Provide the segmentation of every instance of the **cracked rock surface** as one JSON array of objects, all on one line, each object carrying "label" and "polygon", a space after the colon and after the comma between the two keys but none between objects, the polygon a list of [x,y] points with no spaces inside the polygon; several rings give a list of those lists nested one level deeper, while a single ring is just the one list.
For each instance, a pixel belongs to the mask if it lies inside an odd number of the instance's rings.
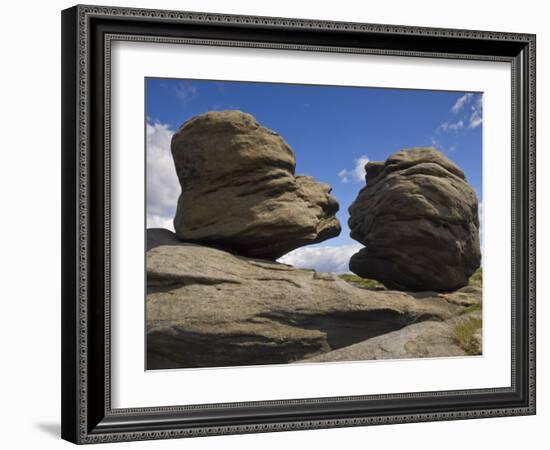
[{"label": "cracked rock surface", "polygon": [[466,180],[465,175],[459,167],[434,148],[412,148],[397,152],[383,162],[370,162],[366,164],[366,185],[349,208],[350,217],[348,222],[351,237],[366,246],[350,258],[349,269],[361,277],[381,281],[387,288],[408,291],[452,291],[467,285],[469,278],[480,265],[481,257],[479,235],[478,200],[475,192]]},{"label": "cracked rock surface", "polygon": [[[382,335],[339,349],[307,359],[300,362],[331,362],[354,361],[388,359],[463,356],[472,355],[461,347],[454,337],[453,328],[459,322],[481,317],[481,312],[476,313],[461,315],[445,321],[433,321],[429,320],[409,325],[399,330]],[[477,354],[481,354],[481,329],[472,337],[476,340]]]},{"label": "cracked rock surface", "polygon": [[458,316],[468,307],[481,301],[481,290],[472,288],[446,294],[431,292],[413,293],[385,290],[368,290],[353,286],[334,274],[294,268],[280,263],[240,256],[221,250],[190,243],[182,243],[168,230],[150,228],[148,232],[146,321],[147,325],[147,369],[204,367],[288,363],[312,358],[371,339],[380,339],[413,324],[444,322]]},{"label": "cracked rock surface", "polygon": [[328,184],[317,182],[312,177],[295,175],[296,158],[292,149],[279,134],[259,124],[253,116],[239,111],[212,111],[193,118],[183,124],[172,137],[171,148],[177,174],[182,190],[178,202],[174,225],[176,233],[181,240],[226,249],[245,256],[275,260],[292,250],[308,244],[317,243],[336,236],[341,232],[341,226],[335,215],[339,208]]}]

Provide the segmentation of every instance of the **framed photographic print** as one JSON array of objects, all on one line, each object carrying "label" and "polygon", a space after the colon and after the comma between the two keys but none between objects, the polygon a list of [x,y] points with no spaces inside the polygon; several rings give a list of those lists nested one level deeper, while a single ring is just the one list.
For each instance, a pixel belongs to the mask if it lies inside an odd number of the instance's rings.
[{"label": "framed photographic print", "polygon": [[535,35],[91,6],[76,6],[62,12],[62,207],[62,437],[76,444],[535,414]]}]

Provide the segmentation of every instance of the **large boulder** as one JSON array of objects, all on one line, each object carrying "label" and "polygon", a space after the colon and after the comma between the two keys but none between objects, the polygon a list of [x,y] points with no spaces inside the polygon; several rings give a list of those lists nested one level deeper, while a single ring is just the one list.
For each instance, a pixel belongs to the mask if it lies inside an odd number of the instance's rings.
[{"label": "large boulder", "polygon": [[274,260],[294,249],[309,244],[317,243],[336,236],[340,233],[341,227],[335,215],[339,208],[336,199],[330,195],[331,187],[308,176],[295,176],[295,155],[283,138],[273,131],[262,126],[251,115],[238,111],[207,112],[195,117],[183,124],[172,138],[171,149],[182,191],[178,201],[174,225],[177,236],[183,241],[199,243],[230,250],[242,255]]},{"label": "large boulder", "polygon": [[349,209],[351,237],[366,246],[352,257],[349,266],[351,271],[362,277],[375,279],[392,289],[415,291],[429,290],[438,291],[451,291],[466,285],[470,277],[479,266],[481,260],[479,237],[478,202],[475,192],[468,184],[462,171],[441,153],[433,148],[414,148],[396,152],[384,162],[370,162],[365,166],[367,186],[362,189]]},{"label": "large boulder", "polygon": [[[147,365],[148,369],[229,366],[296,362],[392,332],[408,325],[424,321],[444,321],[458,316],[468,308],[481,301],[480,290],[473,288],[450,294],[427,293],[415,294],[383,290],[369,290],[353,286],[334,274],[294,268],[281,263],[239,256],[217,249],[190,243],[180,243],[166,230],[148,230],[147,279],[146,321],[147,325]],[[400,353],[395,357],[407,357]]]}]

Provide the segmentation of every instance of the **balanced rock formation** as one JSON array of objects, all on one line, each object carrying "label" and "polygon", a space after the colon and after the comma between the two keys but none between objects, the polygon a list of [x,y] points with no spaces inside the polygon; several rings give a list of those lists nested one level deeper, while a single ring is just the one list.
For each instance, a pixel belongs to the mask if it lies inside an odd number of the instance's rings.
[{"label": "balanced rock formation", "polygon": [[[294,362],[310,358],[390,333],[412,324],[427,321],[441,322],[457,317],[468,307],[481,301],[481,291],[475,288],[448,294],[428,293],[414,294],[395,291],[362,289],[349,284],[334,274],[294,268],[281,263],[239,256],[217,249],[190,243],[179,243],[172,232],[160,229],[148,230],[146,320],[147,326],[147,368],[152,369],[250,365]],[[412,357],[402,351],[397,357]]]},{"label": "balanced rock formation", "polygon": [[414,291],[430,290],[437,291],[451,291],[467,285],[469,278],[480,265],[478,202],[475,192],[468,184],[462,171],[441,153],[433,148],[414,148],[396,152],[384,162],[370,162],[365,166],[367,186],[362,189],[349,209],[350,217],[348,222],[352,238],[366,246],[352,257],[349,266],[351,271],[362,277],[378,280],[391,289]]},{"label": "balanced rock formation", "polygon": [[309,244],[317,243],[336,236],[340,233],[341,227],[335,215],[339,208],[336,199],[330,195],[331,189],[329,185],[314,181],[310,176],[294,176],[296,162],[294,153],[282,137],[273,131],[261,126],[251,115],[238,111],[207,112],[195,117],[183,124],[172,138],[171,149],[182,190],[178,202],[174,225],[177,236],[183,241],[203,244],[230,250],[242,255],[274,260],[294,249]]}]

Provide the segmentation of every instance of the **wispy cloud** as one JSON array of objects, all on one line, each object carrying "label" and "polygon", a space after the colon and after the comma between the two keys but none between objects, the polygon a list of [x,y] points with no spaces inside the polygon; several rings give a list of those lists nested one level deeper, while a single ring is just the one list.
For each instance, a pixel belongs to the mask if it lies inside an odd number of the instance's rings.
[{"label": "wispy cloud", "polygon": [[448,154],[453,153],[456,149],[456,145],[452,145],[448,146],[443,144],[438,138],[437,140],[434,136],[430,136],[430,144],[437,149],[443,152]]},{"label": "wispy cloud", "polygon": [[149,214],[148,212],[147,217],[147,221],[146,228],[163,228],[175,232],[172,218]]},{"label": "wispy cloud", "polygon": [[482,120],[478,112],[474,111],[471,116],[470,119],[469,128],[475,128],[482,124]]},{"label": "wispy cloud", "polygon": [[443,131],[454,131],[456,132],[461,129],[464,128],[464,123],[463,119],[455,122],[444,122],[438,127]]},{"label": "wispy cloud", "polygon": [[482,123],[482,98],[480,95],[478,98],[471,107],[471,114],[469,120],[469,128],[475,128],[481,125]]},{"label": "wispy cloud", "polygon": [[[442,122],[436,129],[434,135],[441,139],[437,139],[433,136],[430,136],[431,144],[435,147],[446,153],[452,153],[456,148],[458,135],[468,130],[479,127],[482,123],[482,94],[466,93],[456,99],[448,114],[448,119]],[[455,141],[452,145],[448,143],[449,138]],[[441,141],[448,142],[445,146]]]},{"label": "wispy cloud", "polygon": [[458,131],[459,129],[468,128],[472,129],[476,128],[482,124],[482,98],[481,94],[466,93],[457,99],[450,111],[455,115],[456,115],[462,112],[462,118],[457,121],[447,121],[442,123],[439,128],[443,131]]},{"label": "wispy cloud", "polygon": [[176,83],[174,88],[176,96],[186,105],[191,99],[197,95],[198,91],[196,87],[184,81],[179,81],[181,82]]},{"label": "wispy cloud", "polygon": [[370,160],[365,154],[354,160],[354,168],[349,170],[347,169],[343,169],[337,173],[342,183],[347,183],[350,181],[361,182],[365,182],[365,166]]},{"label": "wispy cloud", "polygon": [[170,149],[170,145],[173,132],[169,126],[158,122],[152,123],[148,122],[146,130],[147,138],[146,152],[147,176],[147,228],[160,227],[173,229],[171,224],[174,216],[178,196],[180,192],[179,182],[177,178],[173,161]]},{"label": "wispy cloud", "polygon": [[451,111],[455,114],[456,114],[461,111],[466,104],[469,103],[473,95],[472,93],[466,93],[457,99],[454,105],[452,106]]},{"label": "wispy cloud", "polygon": [[214,103],[210,108],[210,110],[217,111],[237,110],[241,110],[243,109],[236,105],[227,105],[221,106],[220,104]]},{"label": "wispy cloud", "polygon": [[339,172],[338,173],[339,178],[340,176],[341,182],[345,184],[349,182],[348,171],[345,169],[344,169]]},{"label": "wispy cloud", "polygon": [[327,272],[344,273],[349,272],[349,261],[352,255],[362,248],[362,244],[348,244],[350,245],[319,247],[305,247],[299,248],[278,259],[278,261],[299,268],[303,268],[314,269],[321,272]]}]

